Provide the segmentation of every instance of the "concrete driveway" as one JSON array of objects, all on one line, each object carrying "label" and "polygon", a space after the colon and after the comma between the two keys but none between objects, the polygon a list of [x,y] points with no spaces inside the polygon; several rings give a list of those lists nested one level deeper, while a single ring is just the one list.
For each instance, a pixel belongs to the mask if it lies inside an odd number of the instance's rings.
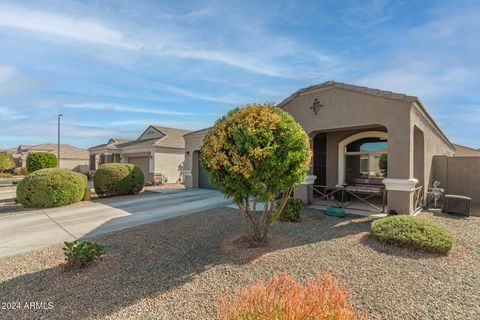
[{"label": "concrete driveway", "polygon": [[0,256],[11,255],[30,250],[43,248],[66,241],[71,241],[77,238],[85,238],[159,220],[193,213],[216,207],[224,206],[232,203],[218,191],[202,189],[165,189],[163,190],[152,190],[136,196],[131,196],[98,200],[90,203],[86,203],[60,208],[55,208],[31,211],[10,216],[0,217]]}]

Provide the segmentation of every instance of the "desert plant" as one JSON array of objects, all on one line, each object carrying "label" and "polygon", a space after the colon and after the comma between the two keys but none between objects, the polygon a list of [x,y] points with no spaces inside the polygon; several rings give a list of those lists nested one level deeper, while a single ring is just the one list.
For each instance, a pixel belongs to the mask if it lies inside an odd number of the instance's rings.
[{"label": "desert plant", "polygon": [[35,171],[20,181],[17,186],[16,195],[17,201],[27,207],[58,207],[81,201],[83,198],[87,182],[86,177],[82,174],[65,169],[52,168],[54,169],[43,169]]},{"label": "desert plant", "polygon": [[366,312],[356,312],[348,301],[349,293],[339,286],[337,282],[329,275],[321,276],[317,273],[316,278],[307,280],[304,284],[298,282],[295,277],[289,274],[275,274],[273,278],[265,282],[261,281],[232,294],[226,294],[220,298],[218,309],[218,318],[222,320],[248,320],[252,319],[273,320],[281,319],[298,320],[308,319],[315,320],[343,320],[366,319]]},{"label": "desert plant", "polygon": [[335,209],[344,208],[340,205],[342,204],[336,203],[334,203],[328,206],[331,208],[337,208]]},{"label": "desert plant", "polygon": [[378,163],[380,169],[384,176],[386,176],[388,171],[388,155],[387,153],[383,153],[379,158]]},{"label": "desert plant", "polygon": [[377,220],[372,223],[371,230],[373,237],[384,243],[405,247],[413,248],[431,252],[446,253],[452,249],[454,240],[448,230],[441,225],[419,217],[404,215],[398,215],[396,216],[390,216]]},{"label": "desert plant", "polygon": [[[201,162],[211,182],[215,185],[228,197],[233,199],[240,209],[248,236],[252,242],[259,243],[267,239],[270,222],[277,220],[271,215],[279,215],[291,194],[292,190],[304,179],[309,167],[311,156],[311,152],[308,137],[305,132],[292,116],[271,104],[252,104],[233,110],[217,121],[204,138],[204,143],[201,150]],[[261,214],[257,216],[256,207],[257,201],[266,203]],[[275,198],[282,194],[280,206],[274,211]]]},{"label": "desert plant", "polygon": [[144,188],[144,175],[140,168],[132,164],[118,163],[110,163],[108,164],[104,164],[95,172],[94,179],[94,183],[95,191],[99,197],[105,197],[130,194],[137,194]]},{"label": "desert plant", "polygon": [[70,270],[77,270],[86,266],[98,258],[102,258],[106,253],[105,246],[88,240],[78,240],[71,242],[64,242],[64,245],[62,249],[64,253],[66,263],[65,265],[65,269]]},{"label": "desert plant", "polygon": [[15,165],[15,163],[13,160],[12,155],[10,152],[4,151],[0,151],[0,172],[4,170],[12,169]]},{"label": "desert plant", "polygon": [[18,167],[14,169],[14,175],[28,175],[28,171],[26,167]]},{"label": "desert plant", "polygon": [[[303,211],[304,206],[301,200],[297,198],[291,197],[290,197],[285,204],[283,210],[279,213],[278,220],[282,221],[295,222],[299,222],[301,217],[301,214]],[[279,198],[276,202],[277,209],[281,204],[281,200]]]},{"label": "desert plant", "polygon": [[34,152],[36,153],[31,153],[27,155],[26,163],[27,171],[31,173],[38,170],[48,168],[53,168],[57,167],[57,158],[54,153],[46,152]]}]

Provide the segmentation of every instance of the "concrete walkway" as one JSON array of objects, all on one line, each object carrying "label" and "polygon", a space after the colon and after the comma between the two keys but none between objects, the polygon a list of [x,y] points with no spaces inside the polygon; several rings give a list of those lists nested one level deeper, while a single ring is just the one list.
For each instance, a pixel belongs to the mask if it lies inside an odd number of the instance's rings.
[{"label": "concrete walkway", "polygon": [[230,204],[232,200],[228,200],[218,191],[199,189],[166,189],[147,192],[139,195],[99,200],[89,203],[84,203],[67,207],[30,211],[9,216],[0,217],[0,257],[47,247],[67,241],[71,241],[77,238],[85,238],[163,219],[184,215]]}]

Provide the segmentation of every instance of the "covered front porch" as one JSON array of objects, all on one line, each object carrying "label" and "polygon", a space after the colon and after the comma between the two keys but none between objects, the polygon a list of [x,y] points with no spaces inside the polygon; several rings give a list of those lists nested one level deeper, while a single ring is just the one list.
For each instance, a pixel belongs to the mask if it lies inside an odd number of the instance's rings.
[{"label": "covered front porch", "polygon": [[[400,154],[398,148],[405,148],[403,144],[399,145],[395,138],[391,144],[390,134],[385,126],[376,125],[357,128],[318,130],[309,133],[313,154],[312,162],[309,175],[303,185],[296,190],[297,196],[302,193],[302,188],[306,194],[306,202],[314,208],[325,209],[334,204],[344,208],[346,213],[370,216],[384,216],[391,211],[414,214],[422,210],[423,204],[423,177],[421,168],[423,169],[423,143],[421,134],[413,134],[413,162],[418,168],[415,172],[415,178],[408,179],[396,177],[409,177],[410,166],[406,166],[390,155]],[[410,139],[407,133],[405,138],[408,143]],[[409,160],[409,156],[400,158]]]},{"label": "covered front porch", "polygon": [[103,164],[108,163],[118,163],[122,162],[122,158],[120,153],[117,153],[107,151],[95,153],[90,152],[89,168],[91,172],[92,171],[98,170],[96,169]]}]

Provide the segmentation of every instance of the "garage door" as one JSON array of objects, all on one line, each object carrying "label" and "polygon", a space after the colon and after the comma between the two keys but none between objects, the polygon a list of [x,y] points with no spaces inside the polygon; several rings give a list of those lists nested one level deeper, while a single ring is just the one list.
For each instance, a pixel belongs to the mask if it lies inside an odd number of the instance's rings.
[{"label": "garage door", "polygon": [[209,180],[207,175],[204,169],[201,164],[201,163],[200,159],[198,165],[199,171],[198,180],[199,188],[214,189],[218,189],[217,187],[212,184]]},{"label": "garage door", "polygon": [[143,172],[145,177],[148,177],[149,175],[149,157],[128,157],[128,163],[133,164],[139,167],[142,171]]}]

